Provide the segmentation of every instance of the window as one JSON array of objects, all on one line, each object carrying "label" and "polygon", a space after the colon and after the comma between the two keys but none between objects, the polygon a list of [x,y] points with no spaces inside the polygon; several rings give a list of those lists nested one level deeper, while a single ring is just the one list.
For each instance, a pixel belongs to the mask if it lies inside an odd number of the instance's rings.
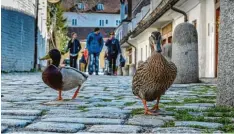
[{"label": "window", "polygon": [[78,3],[78,5],[77,5],[79,10],[84,10],[84,4],[82,3]]},{"label": "window", "polygon": [[104,26],[104,20],[99,20],[99,26]]},{"label": "window", "polygon": [[75,26],[77,25],[77,19],[72,19],[72,25]]},{"label": "window", "polygon": [[121,23],[121,21],[120,20],[116,20],[116,26],[120,25]]},{"label": "window", "polygon": [[97,10],[104,10],[104,5],[100,3],[97,5]]},{"label": "window", "polygon": [[106,20],[106,24],[108,24],[108,20]]}]

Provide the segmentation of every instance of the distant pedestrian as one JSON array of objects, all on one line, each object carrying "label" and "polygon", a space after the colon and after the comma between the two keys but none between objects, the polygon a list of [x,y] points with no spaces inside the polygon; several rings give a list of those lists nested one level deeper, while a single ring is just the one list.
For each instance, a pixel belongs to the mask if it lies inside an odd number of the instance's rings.
[{"label": "distant pedestrian", "polygon": [[85,56],[83,51],[82,54],[80,61],[79,59],[80,67],[80,71],[85,72],[85,67],[87,63],[86,59],[85,61]]},{"label": "distant pedestrian", "polygon": [[107,54],[107,58],[109,62],[109,74],[111,75],[115,74],[113,75],[117,75],[116,68],[116,61],[119,54],[121,55],[121,51],[120,46],[118,39],[115,38],[115,33],[113,32],[110,33],[110,38],[107,40],[105,45],[107,46],[107,50],[108,50]]},{"label": "distant pedestrian", "polygon": [[77,38],[77,34],[74,32],[71,34],[72,38],[68,43],[68,45],[66,50],[67,52],[69,48],[70,50],[70,66],[74,68],[77,68],[77,62],[78,54],[81,49],[81,46],[79,40]]},{"label": "distant pedestrian", "polygon": [[[98,76],[99,68],[99,57],[100,53],[102,50],[104,42],[103,38],[100,32],[100,29],[95,27],[94,32],[92,32],[88,35],[87,40],[87,44],[86,46],[88,50],[89,56],[89,66],[88,71],[91,76],[95,70],[96,76],[97,74]],[[95,66],[95,69],[94,68]]]},{"label": "distant pedestrian", "polygon": [[86,61],[85,67],[85,71],[86,73],[88,62],[88,50],[86,48],[84,51],[84,57]]}]

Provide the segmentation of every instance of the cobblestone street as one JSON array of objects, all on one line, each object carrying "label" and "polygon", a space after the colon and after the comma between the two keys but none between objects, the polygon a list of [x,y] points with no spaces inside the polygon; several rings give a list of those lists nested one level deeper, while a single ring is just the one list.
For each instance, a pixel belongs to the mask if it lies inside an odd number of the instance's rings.
[{"label": "cobblestone street", "polygon": [[[160,115],[156,116],[145,116],[143,110],[143,106],[140,100],[133,96],[131,88],[131,77],[92,76],[90,76],[88,80],[83,86],[76,100],[70,100],[75,90],[63,92],[63,97],[64,101],[55,101],[58,95],[56,91],[46,86],[41,79],[41,73],[18,73],[14,74],[2,74],[2,108],[1,114],[2,116],[2,133],[26,133],[30,134],[35,133],[102,133],[158,133],[156,132],[164,133],[168,132],[179,133],[184,133],[219,132],[224,131],[233,121],[234,114],[232,109],[218,110],[214,108],[216,95],[216,85],[198,84],[177,84],[172,86],[161,99],[160,104]],[[156,102],[152,102],[147,104],[151,106]]]}]

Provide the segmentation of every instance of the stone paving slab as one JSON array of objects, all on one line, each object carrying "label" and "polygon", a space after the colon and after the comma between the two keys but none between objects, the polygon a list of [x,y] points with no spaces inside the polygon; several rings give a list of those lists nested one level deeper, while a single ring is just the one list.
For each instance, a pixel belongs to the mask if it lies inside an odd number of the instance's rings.
[{"label": "stone paving slab", "polygon": [[6,126],[1,125],[1,133],[2,133],[8,130],[8,127]]},{"label": "stone paving slab", "polygon": [[189,104],[184,104],[184,106],[189,106],[202,107],[214,107],[216,105],[212,103],[187,103]]},{"label": "stone paving slab", "polygon": [[26,110],[1,110],[1,114],[4,115],[18,115],[33,116],[40,115],[42,111],[40,110],[33,110],[30,109]]},{"label": "stone paving slab", "polygon": [[205,122],[191,121],[175,121],[175,126],[182,127],[196,126],[200,126],[210,128],[215,128],[213,129],[218,128],[223,126],[223,125],[219,123],[215,123]]},{"label": "stone paving slab", "polygon": [[132,116],[134,117],[129,119],[127,124],[132,125],[147,126],[155,126],[159,127],[164,125],[165,122],[160,118],[159,118],[156,116],[151,116],[139,115],[135,115],[137,116]]},{"label": "stone paving slab", "polygon": [[88,131],[90,132],[94,132],[99,133],[99,132],[106,133],[138,133],[142,131],[142,128],[138,126],[126,125],[95,125],[91,127]]},{"label": "stone paving slab", "polygon": [[76,123],[80,123],[89,125],[98,124],[122,124],[123,122],[123,120],[121,119],[117,119],[101,118],[76,118],[66,117],[62,117],[58,118],[54,117],[55,118],[48,118],[42,119],[42,121],[51,122],[61,122]]},{"label": "stone paving slab", "polygon": [[176,106],[165,106],[165,108],[175,108],[180,110],[181,109],[189,109],[200,110],[204,110],[210,108],[208,107],[203,107],[199,106],[201,107],[195,106],[178,106],[174,105]]},{"label": "stone paving slab", "polygon": [[32,131],[42,131],[51,132],[68,133],[74,133],[85,128],[84,124],[72,123],[66,123],[56,122],[58,123],[50,122],[38,122],[27,126],[26,129]]},{"label": "stone paving slab", "polygon": [[116,133],[101,133],[89,132],[78,132],[74,134],[118,134]]},{"label": "stone paving slab", "polygon": [[12,134],[60,134],[62,133],[50,132],[36,131],[18,131],[14,133],[9,133]]},{"label": "stone paving slab", "polygon": [[36,116],[20,116],[12,115],[14,116],[10,115],[5,115],[0,117],[3,119],[18,119],[27,120],[31,120],[31,121],[36,119],[38,117]]},{"label": "stone paving slab", "polygon": [[91,110],[100,111],[112,113],[129,113],[132,111],[130,110],[123,110],[119,108],[113,107],[90,107],[92,108],[87,108],[87,110]]},{"label": "stone paving slab", "polygon": [[169,127],[167,128],[155,128],[151,131],[154,133],[162,133],[166,134],[164,133],[180,134],[190,134],[192,133],[197,134],[201,134],[202,132],[200,129],[187,127]]},{"label": "stone paving slab", "polygon": [[3,125],[13,127],[23,127],[27,125],[33,121],[28,120],[16,119],[1,119],[1,125]]},{"label": "stone paving slab", "polygon": [[[118,119],[125,119],[127,116],[127,114],[121,113],[112,113],[97,111],[90,111],[86,112],[82,112],[70,114],[68,114],[58,115],[61,117],[73,117],[88,118],[103,118]],[[53,117],[57,117],[57,115],[55,114],[48,114],[48,116]]]}]

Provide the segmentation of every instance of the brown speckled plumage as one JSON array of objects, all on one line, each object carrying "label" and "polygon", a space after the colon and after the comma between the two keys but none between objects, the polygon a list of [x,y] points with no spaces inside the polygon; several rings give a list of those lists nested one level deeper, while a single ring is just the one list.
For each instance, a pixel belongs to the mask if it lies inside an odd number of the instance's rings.
[{"label": "brown speckled plumage", "polygon": [[139,65],[133,78],[132,87],[133,94],[147,101],[152,101],[164,94],[167,89],[172,85],[176,77],[177,71],[175,64],[170,61],[167,61],[164,56],[157,52],[153,52],[151,56],[142,64],[139,64]]}]

